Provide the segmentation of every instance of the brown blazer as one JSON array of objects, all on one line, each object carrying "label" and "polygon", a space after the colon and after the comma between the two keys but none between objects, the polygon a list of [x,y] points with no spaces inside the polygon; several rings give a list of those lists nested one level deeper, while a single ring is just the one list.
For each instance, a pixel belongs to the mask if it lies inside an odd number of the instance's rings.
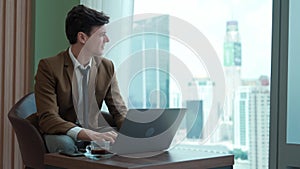
[{"label": "brown blazer", "polygon": [[[72,80],[74,68],[67,50],[53,57],[42,59],[39,63],[37,73],[35,77],[35,94],[37,110],[36,115],[40,131],[49,134],[65,134],[71,128],[76,126],[75,124],[77,117],[73,103],[72,86]],[[94,57],[95,62],[93,62],[90,72],[90,77],[92,75],[96,76],[94,84],[95,84],[95,96],[100,111],[104,100],[118,127],[119,128],[126,114],[127,109],[120,93],[114,69],[113,63],[108,59],[101,57]]]}]

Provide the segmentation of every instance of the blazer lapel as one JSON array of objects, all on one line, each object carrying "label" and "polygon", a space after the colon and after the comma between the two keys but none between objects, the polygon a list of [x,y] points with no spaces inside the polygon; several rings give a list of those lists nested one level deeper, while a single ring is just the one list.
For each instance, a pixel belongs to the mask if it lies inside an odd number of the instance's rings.
[{"label": "blazer lapel", "polygon": [[99,108],[96,99],[95,92],[95,88],[97,73],[98,66],[97,65],[94,56],[92,59],[92,65],[90,71],[89,78],[88,91],[89,109],[89,125],[93,128],[95,129],[98,128],[98,118]]},{"label": "blazer lapel", "polygon": [[68,49],[64,55],[64,73],[66,73],[68,78],[69,82],[72,92],[73,103],[75,111],[76,112],[78,112],[77,108],[78,107],[74,105],[78,105],[78,86],[76,76],[73,76],[74,68],[72,61],[68,53]]},{"label": "blazer lapel", "polygon": [[64,55],[64,67],[68,77],[70,84],[72,83],[73,74],[74,68],[72,61],[67,51],[69,50],[67,50]]},{"label": "blazer lapel", "polygon": [[89,100],[92,99],[91,96],[95,95],[95,83],[97,71],[97,67],[94,57],[93,57],[92,61],[92,65],[90,70],[89,81],[88,87],[89,91]]}]

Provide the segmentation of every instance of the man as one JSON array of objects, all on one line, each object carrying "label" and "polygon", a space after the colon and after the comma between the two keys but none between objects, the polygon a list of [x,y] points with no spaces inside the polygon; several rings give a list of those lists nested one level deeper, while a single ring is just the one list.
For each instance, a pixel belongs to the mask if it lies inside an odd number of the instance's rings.
[{"label": "man", "polygon": [[[36,116],[38,120],[38,124],[40,131],[44,134],[44,138],[49,152],[67,151],[69,152],[76,151],[75,140],[83,140],[110,141],[113,143],[117,135],[115,132],[97,132],[91,129],[98,128],[95,122],[98,118],[98,113],[102,106],[103,100],[105,102],[118,128],[119,128],[126,114],[127,109],[121,97],[116,78],[113,63],[109,60],[102,57],[104,46],[109,40],[106,34],[106,29],[105,24],[109,23],[109,17],[102,13],[81,5],[76,6],[68,13],[65,24],[65,31],[70,44],[69,49],[53,57],[47,58],[40,61],[35,79],[35,94],[37,110]],[[90,88],[84,88],[85,84]],[[82,73],[84,70],[86,74]]]}]

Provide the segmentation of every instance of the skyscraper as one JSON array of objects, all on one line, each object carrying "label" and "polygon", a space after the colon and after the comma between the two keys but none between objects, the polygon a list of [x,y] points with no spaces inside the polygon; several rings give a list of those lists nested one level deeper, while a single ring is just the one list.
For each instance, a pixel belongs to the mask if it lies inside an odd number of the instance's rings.
[{"label": "skyscraper", "polygon": [[238,22],[236,21],[228,21],[226,25],[226,32],[224,44],[224,66],[227,68],[236,68],[236,70],[240,70],[237,68],[240,68],[242,63],[241,60],[241,45],[240,36],[238,28]]},{"label": "skyscraper", "polygon": [[[197,130],[197,132],[200,131],[199,134],[201,133],[201,136],[199,141],[204,141],[200,139],[206,139],[212,134],[205,131],[203,131],[203,128],[208,126],[210,123],[208,120],[210,114],[213,98],[213,89],[215,84],[214,83],[211,79],[206,77],[205,78],[201,77],[203,78],[194,78],[190,81],[188,83],[187,93],[191,93],[191,95],[185,100],[187,104],[186,105],[187,108],[192,107],[195,111],[195,107],[199,107],[198,108],[195,112],[199,112],[198,113],[197,117],[196,114],[190,116],[196,118],[192,121],[196,120],[196,123],[193,129],[193,131]],[[194,134],[191,133],[186,137],[191,138],[196,138]],[[191,129],[191,126],[188,126],[192,124],[187,124],[187,128],[187,129]],[[197,94],[192,94],[197,90]],[[191,120],[186,119],[188,120],[186,121],[191,121]],[[197,106],[194,105],[199,105]]]},{"label": "skyscraper", "polygon": [[270,93],[269,80],[267,76],[262,76],[258,79],[245,79],[241,80],[241,85],[237,93],[235,101],[235,112],[240,112],[234,114],[234,147],[238,149],[242,149],[244,152],[248,152],[248,160],[250,165],[250,169],[267,169],[268,167],[269,129],[269,120],[270,112],[269,108],[270,100]]},{"label": "skyscraper", "polygon": [[187,100],[186,106],[187,108],[186,119],[187,131],[187,138],[192,139],[200,139],[204,136],[202,136],[203,120],[203,101],[201,100]]},{"label": "skyscraper", "polygon": [[250,95],[254,87],[255,86],[240,86],[236,96],[235,103],[235,112],[239,112],[234,114],[234,135],[233,142],[235,147],[238,148],[245,150],[249,150],[249,107],[251,102],[250,97]]},{"label": "skyscraper", "polygon": [[[230,130],[234,132],[234,128],[232,125],[233,118],[234,114],[234,106],[235,108],[234,101],[236,96],[236,92],[238,89],[240,85],[241,71],[242,60],[241,59],[241,45],[240,36],[238,28],[238,22],[236,21],[228,21],[226,25],[226,33],[224,43],[224,58],[223,63],[225,72],[226,86],[226,96],[224,108],[224,113],[221,119],[222,119],[221,123],[225,123]],[[220,137],[226,138],[230,141],[232,141],[232,136],[228,135],[230,136],[224,136]]]},{"label": "skyscraper", "polygon": [[268,84],[265,80],[265,78],[259,80],[259,86],[253,87],[252,91],[249,96],[249,102],[250,100],[249,107],[249,146],[250,146],[248,155],[251,166],[251,169],[268,169],[269,145],[269,130],[270,108],[270,88]]},{"label": "skyscraper", "polygon": [[169,15],[161,15],[154,17],[148,18],[136,21],[134,23],[133,33],[138,32],[142,32],[131,38],[132,48],[131,54],[133,53],[132,57],[134,57],[134,65],[130,68],[134,75],[130,80],[129,93],[129,107],[140,108],[165,108],[169,107],[169,51]]}]

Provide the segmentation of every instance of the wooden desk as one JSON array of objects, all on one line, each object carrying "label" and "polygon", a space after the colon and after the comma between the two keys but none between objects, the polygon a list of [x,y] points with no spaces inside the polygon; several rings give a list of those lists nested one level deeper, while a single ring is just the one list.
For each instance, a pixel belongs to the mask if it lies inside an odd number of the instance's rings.
[{"label": "wooden desk", "polygon": [[154,157],[144,158],[127,158],[119,156],[115,156],[109,159],[102,159],[97,161],[88,159],[85,157],[69,157],[55,153],[50,153],[45,155],[44,163],[46,165],[59,167],[73,169],[165,169],[169,168],[174,169],[206,169],[210,168],[217,169],[232,169],[234,162],[234,155],[212,153],[195,151],[181,150],[173,149],[169,151],[161,154]]}]

